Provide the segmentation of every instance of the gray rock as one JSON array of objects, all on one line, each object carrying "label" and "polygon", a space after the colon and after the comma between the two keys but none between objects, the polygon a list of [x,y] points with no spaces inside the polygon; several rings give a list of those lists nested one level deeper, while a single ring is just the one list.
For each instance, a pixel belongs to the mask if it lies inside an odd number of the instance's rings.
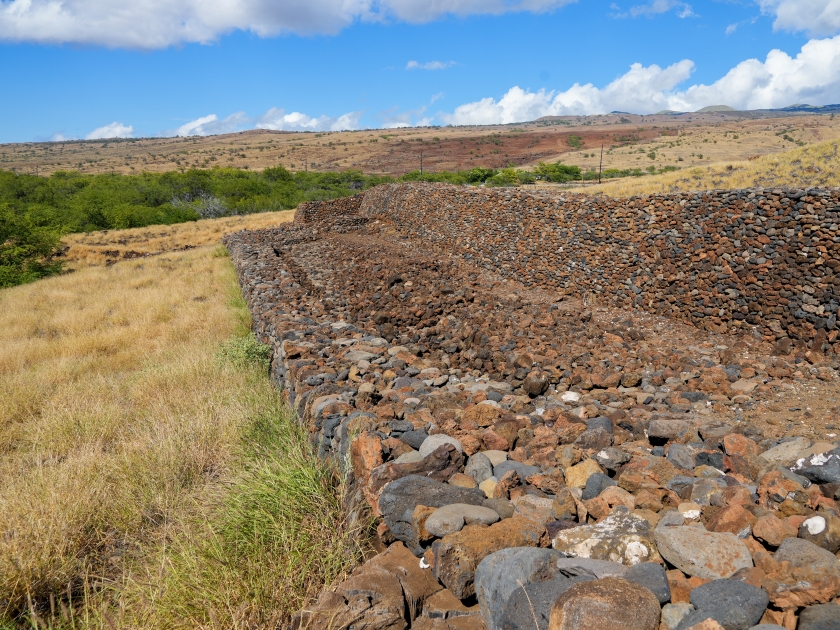
[{"label": "gray rock", "polygon": [[510,597],[517,589],[534,581],[549,579],[558,573],[554,563],[561,555],[554,550],[526,547],[517,547],[504,549],[489,555],[479,563],[474,575],[474,585],[482,616],[489,630],[501,630],[505,608]]},{"label": "gray rock", "polygon": [[787,630],[783,627],[775,624],[760,624],[750,628],[749,630]]},{"label": "gray rock", "polygon": [[613,471],[617,470],[621,465],[628,462],[631,458],[630,454],[626,453],[615,447],[608,447],[599,451],[593,458],[602,466],[608,470]]},{"label": "gray rock", "polygon": [[840,605],[830,603],[828,604],[821,604],[808,607],[801,611],[799,619],[798,630],[837,630],[840,626]]},{"label": "gray rock", "polygon": [[584,500],[588,500],[596,497],[608,487],[617,485],[616,481],[603,473],[595,473],[588,478],[581,497]]},{"label": "gray rock", "polygon": [[728,578],[739,569],[753,566],[751,554],[745,544],[733,534],[706,531],[700,528],[688,526],[665,526],[656,528],[654,536],[659,552],[667,561],[689,575],[709,579]]},{"label": "gray rock", "polygon": [[612,561],[583,558],[559,558],[555,566],[560,573],[568,577],[587,575],[599,579],[607,577],[624,577],[628,570],[626,566]]},{"label": "gray rock", "polygon": [[803,437],[797,437],[784,442],[760,454],[760,457],[769,462],[788,466],[795,463],[800,453],[811,446],[811,441]]},{"label": "gray rock", "polygon": [[489,525],[498,521],[500,517],[495,511],[489,508],[475,505],[457,503],[444,506],[437,509],[425,520],[425,529],[434,536],[441,537],[459,531],[467,524],[477,523]]},{"label": "gray rock", "polygon": [[506,630],[548,630],[551,607],[555,600],[569,588],[575,584],[596,579],[594,577],[585,575],[573,577],[559,575],[549,580],[538,582],[533,582],[515,590],[508,600],[503,612],[501,627]]},{"label": "gray rock", "polygon": [[666,488],[680,494],[682,490],[691,485],[697,480],[693,477],[690,477],[682,475],[676,475],[666,483]]},{"label": "gray rock", "polygon": [[727,486],[725,482],[721,479],[700,478],[694,481],[692,485],[690,494],[688,498],[691,502],[701,505],[710,505],[723,506],[723,493]]},{"label": "gray rock", "polygon": [[676,467],[685,470],[693,470],[694,466],[694,457],[689,449],[684,445],[676,443],[672,443],[669,447],[666,458]]},{"label": "gray rock", "polygon": [[657,598],[661,605],[670,601],[671,597],[671,593],[665,570],[663,566],[657,563],[649,562],[645,562],[630,567],[624,575],[624,579],[632,581],[645,587],[652,591]]},{"label": "gray rock", "polygon": [[501,498],[489,498],[484,500],[483,506],[493,510],[499,515],[501,519],[509,518],[513,516],[515,509],[515,505],[507,499]]},{"label": "gray rock", "polygon": [[604,429],[607,433],[612,434],[613,432],[613,425],[609,418],[601,416],[590,419],[586,422],[587,430],[594,430],[599,428]]},{"label": "gray rock", "polygon": [[675,630],[684,617],[695,611],[694,607],[688,603],[679,603],[675,604],[667,604],[662,608],[661,615],[661,630]]},{"label": "gray rock", "polygon": [[494,467],[498,465],[502,462],[508,460],[507,452],[498,450],[488,450],[486,451],[482,451],[483,454],[490,459],[491,463]]},{"label": "gray rock", "polygon": [[394,460],[394,463],[398,464],[415,463],[423,460],[423,457],[418,451],[415,450],[404,453]]},{"label": "gray rock", "polygon": [[587,429],[579,436],[575,442],[580,448],[590,450],[600,450],[612,446],[614,440],[612,434],[600,427],[595,429]]},{"label": "gray rock", "polygon": [[387,484],[379,497],[379,508],[388,527],[397,539],[403,541],[412,552],[419,556],[424,552],[412,531],[411,522],[412,514],[417,504],[436,508],[455,503],[463,503],[482,506],[485,496],[481,490],[456,487],[417,475],[410,475]]},{"label": "gray rock", "polygon": [[738,580],[721,579],[713,581],[695,588],[690,593],[691,602],[697,610],[689,615],[677,626],[677,630],[683,630],[710,618],[716,621],[727,630],[746,630],[760,621],[769,602],[769,595],[762,589]]},{"label": "gray rock", "polygon": [[399,436],[399,440],[417,450],[429,436],[425,431],[406,431]]},{"label": "gray rock", "polygon": [[465,474],[473,478],[479,484],[493,476],[493,467],[489,458],[483,453],[479,452],[471,456],[468,460],[465,469]]},{"label": "gray rock", "polygon": [[792,470],[805,477],[812,482],[819,483],[840,483],[840,447],[833,450],[822,454],[816,454],[798,461]]},{"label": "gray rock", "polygon": [[463,453],[463,448],[460,442],[456,439],[443,434],[436,434],[426,438],[418,449],[421,455],[425,458],[438,448],[444,444],[452,444],[459,452]]},{"label": "gray rock", "polygon": [[531,475],[540,473],[541,469],[535,466],[528,465],[512,460],[506,460],[494,466],[493,470],[493,474],[497,479],[501,479],[506,473],[512,470],[516,471],[523,483],[526,477]]},{"label": "gray rock", "polygon": [[643,562],[660,560],[652,537],[649,522],[632,514],[625,508],[615,508],[611,514],[598,523],[559,531],[552,541],[553,548],[568,556],[613,561],[629,566]]},{"label": "gray rock", "polygon": [[783,541],[774,554],[774,558],[777,562],[788,561],[794,566],[799,567],[830,568],[840,566],[840,561],[830,552],[806,540],[798,538],[788,538]]}]

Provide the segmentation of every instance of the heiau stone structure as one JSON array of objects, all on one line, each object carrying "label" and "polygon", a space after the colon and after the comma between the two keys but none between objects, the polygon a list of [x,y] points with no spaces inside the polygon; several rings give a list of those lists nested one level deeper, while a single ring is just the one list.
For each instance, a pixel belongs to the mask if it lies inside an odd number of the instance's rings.
[{"label": "heiau stone structure", "polygon": [[377,542],[384,551],[291,620],[295,628],[547,629],[600,628],[750,628],[759,623],[806,630],[840,626],[840,509],[840,449],[836,444],[742,423],[739,409],[770,398],[799,382],[836,379],[838,205],[839,191],[722,191],[620,200],[424,184],[385,185],[348,199],[301,205],[294,223],[261,232],[242,232],[226,238],[261,340],[274,346],[272,376],[311,434],[320,456],[340,466],[379,522]]}]

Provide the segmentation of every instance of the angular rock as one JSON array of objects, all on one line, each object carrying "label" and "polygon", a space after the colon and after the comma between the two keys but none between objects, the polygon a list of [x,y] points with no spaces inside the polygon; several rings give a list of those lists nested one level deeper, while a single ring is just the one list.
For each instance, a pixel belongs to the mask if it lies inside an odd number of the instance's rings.
[{"label": "angular rock", "polygon": [[334,592],[324,591],[314,605],[303,609],[294,616],[291,624],[292,630],[330,630],[338,628],[358,628],[403,630],[409,626],[406,617],[406,604],[400,582],[393,574],[383,568],[375,567],[366,567],[339,585]]},{"label": "angular rock", "polygon": [[773,547],[778,547],[787,538],[795,538],[797,535],[797,530],[787,522],[779,518],[773,514],[766,514],[755,521],[752,527],[753,536]]},{"label": "angular rock", "polygon": [[684,617],[695,611],[694,607],[689,603],[672,603],[664,605],[661,612],[661,623],[660,630],[675,630]]},{"label": "angular rock", "polygon": [[651,591],[639,585],[620,578],[604,578],[604,579],[576,584],[559,596],[552,606],[550,617],[549,630],[609,629],[614,630],[657,630],[660,619],[660,608],[659,603]]},{"label": "angular rock", "polygon": [[623,576],[627,580],[634,582],[649,589],[657,598],[660,604],[665,604],[670,601],[671,597],[670,588],[665,570],[661,564],[650,562],[645,562],[631,566]]},{"label": "angular rock", "polygon": [[476,568],[484,558],[497,551],[511,547],[541,546],[547,544],[547,534],[544,526],[529,519],[515,516],[489,526],[470,525],[433,543],[432,548],[434,555],[434,575],[461,600],[475,594],[473,581]]},{"label": "angular rock", "polygon": [[527,547],[506,548],[486,556],[479,564],[475,571],[474,588],[481,610],[482,616],[487,624],[489,630],[501,630],[505,606],[512,593],[522,586],[532,582],[550,579],[558,573],[554,564],[561,554],[553,550]]},{"label": "angular rock", "polygon": [[737,580],[714,580],[692,590],[690,596],[692,605],[696,608],[696,612],[690,613],[677,625],[677,630],[685,630],[707,619],[711,619],[717,622],[726,630],[747,630],[760,621],[769,602],[768,594],[762,589]]},{"label": "angular rock", "polygon": [[586,459],[580,463],[567,468],[564,472],[567,486],[581,488],[585,487],[587,481],[590,476],[596,473],[601,473],[602,469],[594,459]]},{"label": "angular rock", "polygon": [[460,442],[456,439],[443,434],[436,434],[428,437],[423,441],[418,450],[424,458],[431,454],[441,446],[445,444],[452,444],[459,453],[463,453],[463,448]]},{"label": "angular rock", "polygon": [[553,548],[569,556],[613,561],[629,566],[642,562],[658,561],[660,557],[653,540],[650,523],[632,514],[625,508],[617,508],[612,514],[600,522],[593,525],[584,525],[558,532],[552,542]]},{"label": "angular rock", "polygon": [[482,505],[485,498],[484,493],[477,489],[458,488],[420,476],[406,476],[385,486],[380,495],[378,505],[387,526],[397,539],[403,541],[410,550],[418,556],[424,552],[412,530],[411,521],[414,508],[419,505],[435,508],[454,503],[465,503],[473,505]]},{"label": "angular rock", "polygon": [[759,456],[768,462],[785,466],[789,466],[794,464],[802,451],[810,447],[811,441],[803,437],[798,437],[786,441],[764,452]]},{"label": "angular rock", "polygon": [[840,447],[831,451],[825,453],[813,455],[798,461],[792,470],[815,483],[840,483]]},{"label": "angular rock", "polygon": [[493,476],[493,466],[489,458],[482,452],[477,452],[468,459],[464,472],[467,475],[471,477],[479,484]]},{"label": "angular rock", "polygon": [[739,569],[753,566],[752,558],[748,548],[734,534],[710,532],[694,527],[686,526],[665,526],[659,525],[653,534],[659,553],[669,562],[688,575],[709,579],[728,578]]}]

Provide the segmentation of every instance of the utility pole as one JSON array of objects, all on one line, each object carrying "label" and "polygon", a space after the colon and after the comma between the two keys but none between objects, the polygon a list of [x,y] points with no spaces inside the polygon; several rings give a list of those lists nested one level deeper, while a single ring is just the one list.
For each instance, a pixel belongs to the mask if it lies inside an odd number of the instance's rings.
[{"label": "utility pole", "polygon": [[601,183],[601,179],[603,160],[603,150],[604,144],[602,143],[600,155],[599,173],[599,177],[598,181],[599,185]]},{"label": "utility pole", "polygon": [[420,156],[420,174],[422,177],[423,171],[423,151],[421,151]]}]

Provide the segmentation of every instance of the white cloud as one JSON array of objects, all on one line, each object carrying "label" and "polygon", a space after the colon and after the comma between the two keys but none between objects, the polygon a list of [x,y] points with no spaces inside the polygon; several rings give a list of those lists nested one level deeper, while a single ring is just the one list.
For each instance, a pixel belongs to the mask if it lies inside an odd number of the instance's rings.
[{"label": "white cloud", "polygon": [[407,63],[405,69],[408,70],[418,69],[429,70],[439,70],[446,69],[457,64],[453,61],[440,62],[442,61],[433,61],[422,63],[412,60]]},{"label": "white cloud", "polygon": [[840,102],[840,37],[808,41],[794,58],[780,50],[772,50],[763,62],[757,59],[743,61],[711,85],[696,84],[679,91],[678,86],[689,78],[694,68],[693,61],[684,60],[663,69],[655,65],[644,67],[640,64],[633,64],[628,72],[601,89],[591,84],[575,84],[566,91],[528,91],[515,86],[498,100],[489,97],[459,106],[451,113],[443,113],[438,116],[447,124],[492,124],[522,122],[550,115],[596,114],[619,110],[645,114],[662,110],[695,111],[705,106],[723,104],[739,109],[756,109],[784,107],[796,103],[806,103],[817,105]]},{"label": "white cloud", "polygon": [[816,36],[832,35],[840,31],[840,0],[757,0],[763,13],[775,15],[774,28],[778,30],[804,31]]},{"label": "white cloud", "polygon": [[76,140],[77,138],[72,136],[68,136],[61,132],[57,132],[48,137],[48,142],[62,142]]},{"label": "white cloud", "polygon": [[86,139],[93,140],[111,138],[125,138],[132,137],[134,132],[133,126],[128,126],[116,121],[95,129],[86,136]]},{"label": "white cloud", "polygon": [[336,131],[358,129],[361,112],[350,112],[336,118],[326,116],[312,117],[299,112],[293,112],[286,114],[284,109],[272,108],[263,115],[256,119],[256,128],[263,129],[295,131]]},{"label": "white cloud", "polygon": [[652,0],[648,4],[632,6],[627,12],[620,12],[620,7],[614,3],[610,7],[618,13],[613,13],[613,17],[620,18],[632,17],[634,18],[642,16],[650,17],[668,12],[672,10],[677,10],[677,15],[681,18],[696,17],[691,5],[680,0]]},{"label": "white cloud", "polygon": [[285,33],[312,34],[333,34],[358,21],[369,22],[395,20],[417,23],[427,22],[445,15],[500,14],[511,12],[543,12],[552,10],[576,0],[453,0],[429,2],[425,0],[136,0],[128,2],[93,0],[0,0],[0,40],[48,43],[71,43],[147,49],[161,48],[182,43],[209,43],[226,33],[237,30],[252,32],[263,38]]},{"label": "white cloud", "polygon": [[244,112],[238,112],[220,120],[216,114],[212,114],[204,116],[186,123],[175,129],[163,133],[163,135],[170,136],[200,136],[230,133],[242,130],[247,127],[250,120]]}]

